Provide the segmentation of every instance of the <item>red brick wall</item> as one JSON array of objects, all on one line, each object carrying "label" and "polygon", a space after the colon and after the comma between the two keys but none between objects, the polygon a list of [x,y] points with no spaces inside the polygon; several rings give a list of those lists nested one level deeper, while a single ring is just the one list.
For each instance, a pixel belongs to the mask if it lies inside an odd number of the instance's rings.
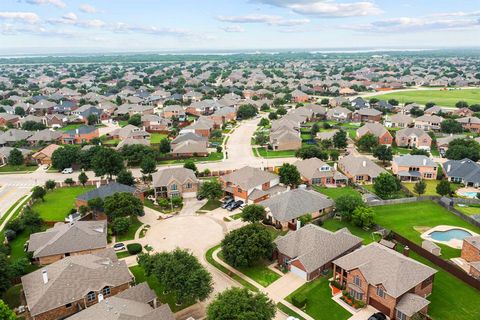
[{"label": "red brick wall", "polygon": [[463,240],[463,244],[461,254],[461,258],[465,259],[468,262],[480,261],[480,250],[471,244]]}]

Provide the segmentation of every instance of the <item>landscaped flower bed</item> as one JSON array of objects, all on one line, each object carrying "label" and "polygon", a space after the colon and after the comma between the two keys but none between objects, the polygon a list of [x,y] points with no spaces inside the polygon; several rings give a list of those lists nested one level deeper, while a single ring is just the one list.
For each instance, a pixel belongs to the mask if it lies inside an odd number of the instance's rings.
[{"label": "landscaped flower bed", "polygon": [[342,293],[342,297],[340,299],[356,309],[364,308],[365,304],[364,302],[360,300],[356,300],[352,297],[350,295],[347,291],[344,290]]}]

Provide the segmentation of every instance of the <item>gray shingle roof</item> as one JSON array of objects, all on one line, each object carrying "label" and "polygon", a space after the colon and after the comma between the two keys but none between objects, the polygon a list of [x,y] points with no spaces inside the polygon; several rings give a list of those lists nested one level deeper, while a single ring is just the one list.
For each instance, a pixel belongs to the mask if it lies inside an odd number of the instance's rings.
[{"label": "gray shingle roof", "polygon": [[232,183],[234,185],[239,187],[244,190],[248,190],[261,185],[275,179],[278,179],[278,176],[272,173],[255,168],[247,166],[228,174],[221,177],[224,181]]},{"label": "gray shingle roof", "polygon": [[424,155],[411,155],[407,154],[405,155],[401,155],[394,158],[393,160],[397,165],[402,166],[413,166],[418,167],[423,166],[436,167],[436,163],[431,159],[428,157]]},{"label": "gray shingle roof", "polygon": [[480,164],[473,161],[469,159],[464,159],[460,160],[449,160],[443,164],[444,173],[449,177],[454,177],[463,179],[465,183],[471,182],[472,183],[480,183]]},{"label": "gray shingle roof", "polygon": [[366,157],[363,156],[357,157],[353,155],[349,155],[349,156],[341,158],[339,161],[339,165],[343,167],[352,175],[363,175],[365,174],[373,178],[375,178],[382,173],[386,172],[385,170],[376,164]]},{"label": "gray shingle roof", "polygon": [[115,182],[110,182],[109,184],[105,185],[93,190],[87,192],[77,197],[78,200],[88,201],[95,198],[99,198],[104,199],[109,196],[113,195],[115,193],[134,193],[137,189],[133,187],[125,185]]},{"label": "gray shingle roof", "polygon": [[398,310],[407,316],[410,317],[412,316],[419,311],[430,304],[430,301],[418,295],[411,293],[406,293],[406,294],[402,296],[399,302],[397,303],[396,308]]},{"label": "gray shingle roof", "polygon": [[175,181],[179,182],[179,183],[183,184],[189,181],[193,183],[197,182],[197,179],[193,170],[185,168],[169,168],[160,170],[156,172],[152,175],[153,186],[156,187],[167,186],[170,182]]}]

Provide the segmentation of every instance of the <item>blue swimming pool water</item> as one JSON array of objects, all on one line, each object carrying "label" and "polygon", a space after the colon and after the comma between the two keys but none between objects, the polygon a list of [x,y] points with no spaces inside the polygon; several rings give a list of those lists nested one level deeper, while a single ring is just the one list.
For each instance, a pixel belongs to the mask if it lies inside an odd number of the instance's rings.
[{"label": "blue swimming pool water", "polygon": [[448,241],[454,239],[462,240],[467,237],[472,236],[472,234],[471,233],[461,229],[450,229],[452,230],[444,231],[435,231],[429,234],[432,239],[439,241]]},{"label": "blue swimming pool water", "polygon": [[477,194],[477,192],[460,192],[459,194],[465,197],[472,198],[476,198]]}]

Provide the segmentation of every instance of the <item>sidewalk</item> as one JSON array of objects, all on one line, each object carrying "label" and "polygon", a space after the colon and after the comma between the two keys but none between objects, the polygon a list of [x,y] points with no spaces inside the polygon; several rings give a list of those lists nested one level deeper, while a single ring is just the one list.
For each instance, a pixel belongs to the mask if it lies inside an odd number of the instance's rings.
[{"label": "sidewalk", "polygon": [[21,207],[29,200],[32,193],[30,192],[22,201],[18,203],[15,207],[8,215],[0,226],[0,230],[2,230],[9,221],[14,213]]}]

